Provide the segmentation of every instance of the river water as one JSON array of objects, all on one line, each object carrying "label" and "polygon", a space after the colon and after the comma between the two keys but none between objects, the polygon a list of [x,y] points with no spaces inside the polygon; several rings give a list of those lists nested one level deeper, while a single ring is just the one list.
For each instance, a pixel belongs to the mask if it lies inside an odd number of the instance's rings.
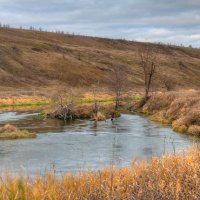
[{"label": "river water", "polygon": [[133,160],[149,159],[153,156],[160,156],[164,153],[172,153],[185,150],[193,144],[193,137],[173,132],[170,127],[165,127],[159,124],[150,121],[147,117],[140,115],[129,115],[125,114],[113,122],[109,121],[96,123],[92,121],[82,120],[67,124],[62,121],[49,119],[43,120],[38,120],[37,113],[27,112],[2,112],[0,115],[0,126],[9,123],[15,125],[21,129],[27,129],[38,133],[38,137],[34,139],[17,140],[13,141],[9,140],[4,141],[0,141],[0,172],[8,171],[15,174],[23,173],[31,176],[51,170],[58,174],[65,172],[71,172],[75,173],[81,170],[97,170],[111,165],[122,166],[129,166]]}]

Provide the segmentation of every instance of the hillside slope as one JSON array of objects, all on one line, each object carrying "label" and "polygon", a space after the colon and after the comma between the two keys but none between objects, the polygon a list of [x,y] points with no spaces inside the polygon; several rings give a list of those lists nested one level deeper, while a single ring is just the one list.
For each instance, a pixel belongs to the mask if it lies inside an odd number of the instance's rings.
[{"label": "hillside slope", "polygon": [[[0,28],[0,90],[24,89],[37,88],[49,88],[56,85],[63,85],[82,88],[89,86],[98,80],[105,87],[107,82],[111,77],[111,67],[117,64],[123,64],[124,70],[128,76],[129,83],[131,87],[138,87],[142,86],[142,72],[137,63],[137,50],[143,43],[120,40],[103,39],[92,37],[77,36],[26,30],[10,29],[6,29]],[[177,83],[177,88],[197,88],[200,84],[200,49],[196,49],[179,47],[171,47],[164,45],[158,45],[154,44],[159,55],[160,64]]]}]

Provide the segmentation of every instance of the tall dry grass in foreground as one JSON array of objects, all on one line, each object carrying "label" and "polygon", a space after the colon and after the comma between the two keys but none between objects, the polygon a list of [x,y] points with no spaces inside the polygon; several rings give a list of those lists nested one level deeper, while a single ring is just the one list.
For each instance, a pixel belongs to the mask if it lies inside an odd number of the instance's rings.
[{"label": "tall dry grass in foreground", "polygon": [[158,93],[154,95],[151,96],[151,97],[143,108],[143,112],[147,112],[152,114],[151,119],[157,121],[164,123],[172,124],[173,129],[176,131],[186,133],[186,132],[192,134],[196,135],[200,135],[200,92],[196,91],[184,91],[182,92],[174,92]]},{"label": "tall dry grass in foreground", "polygon": [[70,175],[65,175],[61,178],[56,178],[53,174],[49,174],[44,177],[35,177],[34,181],[29,178],[11,178],[8,176],[1,178],[0,187],[0,200],[12,199],[16,199],[20,200],[25,199],[44,200],[68,200],[84,199],[97,200],[108,200],[112,199],[119,200],[133,199],[142,200],[148,200],[155,199],[160,200],[165,199],[174,200],[172,199],[181,200],[186,200],[184,199],[195,200],[200,199],[200,150],[196,148],[193,148],[184,155],[166,155],[161,158],[154,158],[149,162],[134,163],[131,168],[113,169],[107,169],[95,173],[90,172],[76,176]]}]

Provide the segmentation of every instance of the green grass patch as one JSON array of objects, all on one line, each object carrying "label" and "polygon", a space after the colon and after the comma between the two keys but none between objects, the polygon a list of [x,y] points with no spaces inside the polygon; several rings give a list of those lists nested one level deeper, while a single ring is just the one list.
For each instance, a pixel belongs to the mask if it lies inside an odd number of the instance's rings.
[{"label": "green grass patch", "polygon": [[48,105],[51,103],[49,102],[38,102],[30,103],[32,102],[28,103],[21,103],[7,104],[0,104],[1,109],[2,108],[7,107],[22,107],[37,106],[41,106]]},{"label": "green grass patch", "polygon": [[140,101],[142,98],[142,96],[138,95],[136,95],[131,98],[135,101]]},{"label": "green grass patch", "polygon": [[[100,103],[113,102],[114,102],[114,100],[108,99],[104,99],[100,100],[96,100],[96,102]],[[78,103],[83,104],[88,103],[92,103],[95,101],[93,100],[80,100],[80,102]]]}]

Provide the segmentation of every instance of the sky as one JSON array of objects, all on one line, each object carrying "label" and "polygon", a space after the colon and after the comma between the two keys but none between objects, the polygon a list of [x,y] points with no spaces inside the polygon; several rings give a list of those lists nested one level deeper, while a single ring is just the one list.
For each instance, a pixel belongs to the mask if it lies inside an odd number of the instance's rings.
[{"label": "sky", "polygon": [[176,44],[182,44],[186,46],[191,45],[194,47],[200,47],[200,0],[0,0],[0,22],[16,27],[22,27],[26,28],[33,26],[38,28],[41,27],[46,30],[53,31],[58,30],[62,30],[66,32],[78,34],[105,37],[141,41],[169,43]]}]

